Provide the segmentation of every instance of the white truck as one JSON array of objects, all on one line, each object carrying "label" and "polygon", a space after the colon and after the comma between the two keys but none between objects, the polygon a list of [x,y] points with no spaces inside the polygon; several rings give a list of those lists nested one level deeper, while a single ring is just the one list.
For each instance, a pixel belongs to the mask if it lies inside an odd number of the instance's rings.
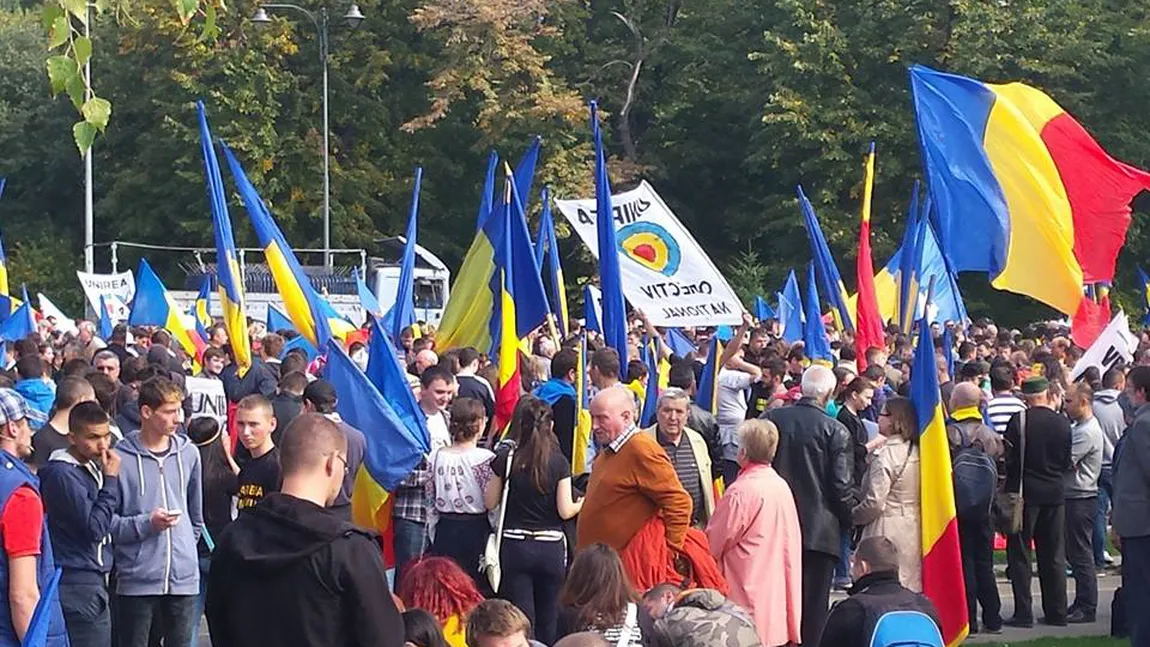
[{"label": "white truck", "polygon": [[[320,265],[303,265],[302,269],[318,292],[326,297],[336,311],[358,325],[365,321],[366,314],[361,304],[354,274],[357,269],[385,313],[394,304],[401,270],[400,265],[404,243],[403,236],[377,240],[376,255],[369,255],[366,249],[332,249],[333,265],[330,270]],[[181,248],[145,245],[116,241],[110,244],[113,274],[120,271],[118,253],[123,248],[143,249],[143,256],[151,257],[151,252],[179,252],[183,255],[192,254],[195,260],[177,262],[184,274],[183,283],[170,279],[168,285],[171,295],[185,312],[191,309],[197,297],[205,274],[212,275],[211,315],[221,316],[215,280],[215,275],[214,248]],[[438,325],[442,318],[449,294],[450,270],[437,256],[417,244],[413,292],[416,320]],[[262,249],[245,248],[237,250],[244,282],[247,316],[266,322],[268,306],[272,304],[284,312],[284,307],[268,267],[262,261]],[[303,264],[305,258],[322,258],[316,249],[294,250]],[[337,258],[356,257],[356,265],[339,265]]]}]

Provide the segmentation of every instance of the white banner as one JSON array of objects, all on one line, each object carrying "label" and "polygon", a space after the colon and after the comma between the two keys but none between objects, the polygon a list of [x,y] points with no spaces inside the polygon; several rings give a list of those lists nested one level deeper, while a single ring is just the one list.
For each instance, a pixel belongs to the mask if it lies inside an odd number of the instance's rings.
[{"label": "white banner", "polygon": [[37,293],[40,309],[43,314],[53,326],[55,330],[66,333],[77,333],[78,331],[73,319],[62,313],[46,296],[41,293]]},{"label": "white banner", "polygon": [[[634,190],[612,196],[613,215],[616,227],[623,289],[626,300],[646,314],[654,325],[674,327],[691,326],[738,325],[744,309],[738,298],[711,260],[649,184],[644,181]],[[597,259],[599,254],[596,225],[595,199],[581,200],[557,200],[556,205]]]},{"label": "white banner", "polygon": [[1070,380],[1074,381],[1088,368],[1092,366],[1098,367],[1100,373],[1104,374],[1108,370],[1116,365],[1120,360],[1130,363],[1133,359],[1133,351],[1138,347],[1138,339],[1130,332],[1127,316],[1120,310],[1113,319],[1075,365],[1071,373]]},{"label": "white banner", "polygon": [[227,400],[221,380],[215,379],[195,377],[185,377],[187,391],[191,406],[191,414],[188,420],[198,417],[211,417],[218,421],[222,429],[226,429],[227,421]]},{"label": "white banner", "polygon": [[134,276],[131,271],[127,271],[115,274],[101,274],[87,273],[78,271],[77,275],[92,310],[99,313],[100,309],[100,296],[104,297],[106,302],[118,302],[117,310],[121,307],[124,311],[122,316],[118,316],[116,311],[109,307],[113,322],[128,319],[126,304],[131,303],[134,296],[135,288]]}]

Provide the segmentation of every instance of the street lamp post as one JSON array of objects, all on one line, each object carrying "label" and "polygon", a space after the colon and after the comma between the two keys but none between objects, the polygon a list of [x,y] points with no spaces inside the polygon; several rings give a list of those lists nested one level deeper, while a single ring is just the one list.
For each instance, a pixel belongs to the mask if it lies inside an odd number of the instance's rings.
[{"label": "street lamp post", "polygon": [[[287,9],[297,11],[305,15],[315,26],[319,38],[322,73],[323,180],[323,246],[324,268],[330,270],[332,266],[331,248],[330,197],[329,103],[328,61],[329,49],[329,14],[326,7],[320,9],[318,15],[298,5],[289,3],[268,3],[258,7],[251,20],[258,25],[267,24],[271,22],[267,9]],[[344,23],[351,29],[356,28],[365,18],[358,6],[353,1],[343,16]]]}]

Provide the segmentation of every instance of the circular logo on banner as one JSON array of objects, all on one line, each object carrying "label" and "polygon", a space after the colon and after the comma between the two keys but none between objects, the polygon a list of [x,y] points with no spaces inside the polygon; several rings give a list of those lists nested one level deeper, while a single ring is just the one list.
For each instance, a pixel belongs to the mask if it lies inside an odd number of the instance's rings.
[{"label": "circular logo on banner", "polygon": [[620,228],[617,233],[619,249],[632,259],[645,267],[668,276],[675,274],[680,266],[681,254],[678,244],[666,229],[659,225],[647,222],[635,222]]}]

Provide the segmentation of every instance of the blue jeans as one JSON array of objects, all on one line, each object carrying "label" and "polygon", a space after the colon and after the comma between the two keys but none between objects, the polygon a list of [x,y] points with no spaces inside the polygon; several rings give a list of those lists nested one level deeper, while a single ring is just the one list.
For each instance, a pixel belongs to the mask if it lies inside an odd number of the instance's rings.
[{"label": "blue jeans", "polygon": [[1099,479],[1098,508],[1094,524],[1092,540],[1093,546],[1093,556],[1096,567],[1101,568],[1105,566],[1104,555],[1106,536],[1107,514],[1109,510],[1113,487],[1112,482],[1113,472],[1111,467],[1107,466],[1102,468]]},{"label": "blue jeans", "polygon": [[197,597],[192,634],[190,645],[192,647],[198,647],[198,639],[201,622],[203,616],[206,598],[208,573],[210,573],[211,557],[202,557],[199,559],[200,579],[200,591]]},{"label": "blue jeans", "polygon": [[851,538],[851,528],[842,533],[841,547],[839,559],[835,566],[833,575],[835,580],[850,580],[850,566],[849,562]]},{"label": "blue jeans", "polygon": [[426,545],[426,524],[392,516],[394,529],[393,538],[396,563],[394,586],[395,590],[399,588],[405,568],[408,563],[424,554]]},{"label": "blue jeans", "polygon": [[103,584],[73,583],[60,583],[58,591],[70,644],[74,647],[107,647],[111,641],[111,618],[109,608],[109,597],[107,589]]}]

